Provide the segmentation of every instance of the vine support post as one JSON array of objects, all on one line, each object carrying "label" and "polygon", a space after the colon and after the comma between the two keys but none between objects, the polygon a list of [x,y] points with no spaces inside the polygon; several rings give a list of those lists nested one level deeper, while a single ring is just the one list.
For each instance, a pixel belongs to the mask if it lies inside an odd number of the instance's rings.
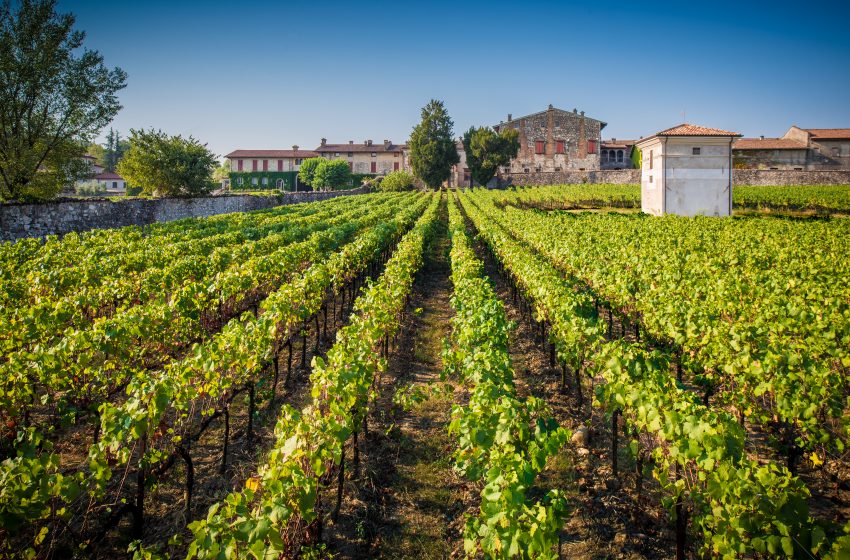
[{"label": "vine support post", "polygon": [[550,368],[555,368],[556,366],[556,346],[554,340],[550,342],[550,353],[549,358]]},{"label": "vine support post", "polygon": [[306,361],[307,339],[307,335],[308,323],[306,319],[305,319],[302,326],[302,348],[301,363],[300,367],[302,370],[306,369]]},{"label": "vine support post", "polygon": [[222,458],[220,468],[220,474],[224,475],[226,473],[228,449],[230,425],[229,403],[223,408],[224,424],[224,436]]},{"label": "vine support post", "polygon": [[255,387],[253,383],[250,383],[248,388],[249,392],[249,407],[248,414],[247,435],[246,439],[249,447],[252,447],[254,442],[254,433],[253,424],[255,405]]},{"label": "vine support post", "polygon": [[191,504],[194,480],[194,471],[192,459],[188,447],[180,446],[179,452],[184,461],[186,468],[186,484],[184,488],[184,501],[185,515],[187,519],[191,519]]},{"label": "vine support post", "polygon": [[340,461],[340,466],[338,476],[338,483],[336,503],[332,516],[333,521],[337,522],[341,506],[343,491],[345,468],[345,446],[343,446]]},{"label": "vine support post", "polygon": [[[686,536],[686,532],[687,522],[681,496],[677,496],[675,507],[676,524],[675,528],[676,536],[676,560],[685,560]],[[678,481],[680,475],[680,468],[678,462],[675,465],[675,476]]]},{"label": "vine support post", "polygon": [[318,354],[320,342],[321,333],[320,329],[319,316],[317,312],[314,316],[315,328],[315,340],[313,353]]},{"label": "vine support post", "polygon": [[274,367],[274,377],[269,406],[272,407],[276,399],[276,388],[278,383],[279,377],[279,353],[275,352],[273,361]]},{"label": "vine support post", "polygon": [[288,351],[287,371],[286,378],[284,383],[285,387],[289,387],[292,369],[293,353],[292,337],[290,336],[287,343]]},{"label": "vine support post", "polygon": [[612,446],[611,450],[612,472],[614,477],[618,477],[618,421],[621,413],[620,409],[615,409],[612,414],[612,423],[611,427],[612,431]]},{"label": "vine support post", "polygon": [[137,477],[136,502],[134,510],[134,520],[133,533],[136,538],[142,538],[144,533],[144,512],[145,490],[147,471],[143,464],[147,450],[148,437],[146,432],[141,439],[141,444],[139,456],[140,458],[138,473]]}]

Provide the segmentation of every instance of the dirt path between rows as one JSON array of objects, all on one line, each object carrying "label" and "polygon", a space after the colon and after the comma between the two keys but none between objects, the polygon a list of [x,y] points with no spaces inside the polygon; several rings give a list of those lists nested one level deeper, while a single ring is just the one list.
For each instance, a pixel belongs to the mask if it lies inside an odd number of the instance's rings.
[{"label": "dirt path between rows", "polygon": [[[450,245],[445,229],[446,215],[442,207],[441,229],[430,247],[425,263],[414,284],[408,314],[389,358],[388,367],[379,384],[379,396],[370,415],[369,435],[361,445],[361,465],[359,475],[347,481],[345,496],[338,524],[328,526],[326,543],[334,558],[405,558],[438,559],[462,556],[463,514],[473,488],[455,474],[452,468],[453,439],[447,432],[452,403],[464,401],[466,397],[461,388],[440,381],[442,341],[449,336],[450,320],[453,313],[449,302],[452,291],[448,253]],[[409,395],[407,407],[393,401],[398,393]]]}]

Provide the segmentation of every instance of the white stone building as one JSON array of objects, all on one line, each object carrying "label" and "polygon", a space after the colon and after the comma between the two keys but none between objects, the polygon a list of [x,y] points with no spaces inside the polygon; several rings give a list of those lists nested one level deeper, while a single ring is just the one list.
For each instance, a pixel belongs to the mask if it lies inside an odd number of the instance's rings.
[{"label": "white stone building", "polygon": [[730,216],[732,211],[732,146],[736,138],[741,137],[738,133],[689,124],[682,124],[638,141],[635,145],[642,153],[641,180],[642,210],[646,213],[658,216],[668,214],[688,216],[702,215],[711,216]]}]

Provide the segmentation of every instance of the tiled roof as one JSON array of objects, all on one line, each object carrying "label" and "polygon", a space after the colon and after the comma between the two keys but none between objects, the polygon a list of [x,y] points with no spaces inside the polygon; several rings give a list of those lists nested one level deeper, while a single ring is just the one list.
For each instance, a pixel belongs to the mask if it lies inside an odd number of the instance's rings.
[{"label": "tiled roof", "polygon": [[806,149],[806,145],[800,142],[794,140],[781,138],[742,138],[733,143],[733,150],[776,150],[791,149],[802,150]]},{"label": "tiled roof", "polygon": [[613,149],[611,148],[619,149],[630,148],[638,141],[634,140],[602,140],[601,145],[602,148],[606,148]]},{"label": "tiled roof", "polygon": [[407,145],[399,145],[391,143],[388,144],[380,143],[367,144],[349,143],[343,144],[329,144],[321,145],[315,149],[318,152],[323,153],[334,152],[332,153],[355,152],[361,153],[366,152],[399,152],[405,149]]},{"label": "tiled roof", "polygon": [[104,172],[94,176],[95,179],[108,180],[123,180],[123,177],[115,173],[111,172]]},{"label": "tiled roof", "polygon": [[319,157],[318,153],[314,151],[304,150],[236,150],[223,157],[231,159],[236,158],[304,158]]},{"label": "tiled roof", "polygon": [[739,133],[684,123],[682,124],[659,132],[654,136],[741,136]]},{"label": "tiled roof", "polygon": [[850,139],[850,128],[840,128],[818,129],[811,128],[813,129],[804,129],[812,135],[813,137],[823,139]]}]

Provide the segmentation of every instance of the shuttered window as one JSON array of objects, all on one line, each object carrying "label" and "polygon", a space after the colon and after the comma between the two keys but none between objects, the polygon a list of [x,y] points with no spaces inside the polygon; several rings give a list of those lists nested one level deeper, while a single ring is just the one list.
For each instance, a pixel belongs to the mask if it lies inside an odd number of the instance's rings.
[{"label": "shuttered window", "polygon": [[539,140],[535,142],[535,153],[538,154],[544,154],[545,142],[541,140]]},{"label": "shuttered window", "polygon": [[556,153],[561,154],[565,153],[565,141],[563,140],[558,140],[556,144]]},{"label": "shuttered window", "polygon": [[595,154],[596,152],[596,141],[594,140],[588,140],[587,146],[587,150],[588,154]]}]

